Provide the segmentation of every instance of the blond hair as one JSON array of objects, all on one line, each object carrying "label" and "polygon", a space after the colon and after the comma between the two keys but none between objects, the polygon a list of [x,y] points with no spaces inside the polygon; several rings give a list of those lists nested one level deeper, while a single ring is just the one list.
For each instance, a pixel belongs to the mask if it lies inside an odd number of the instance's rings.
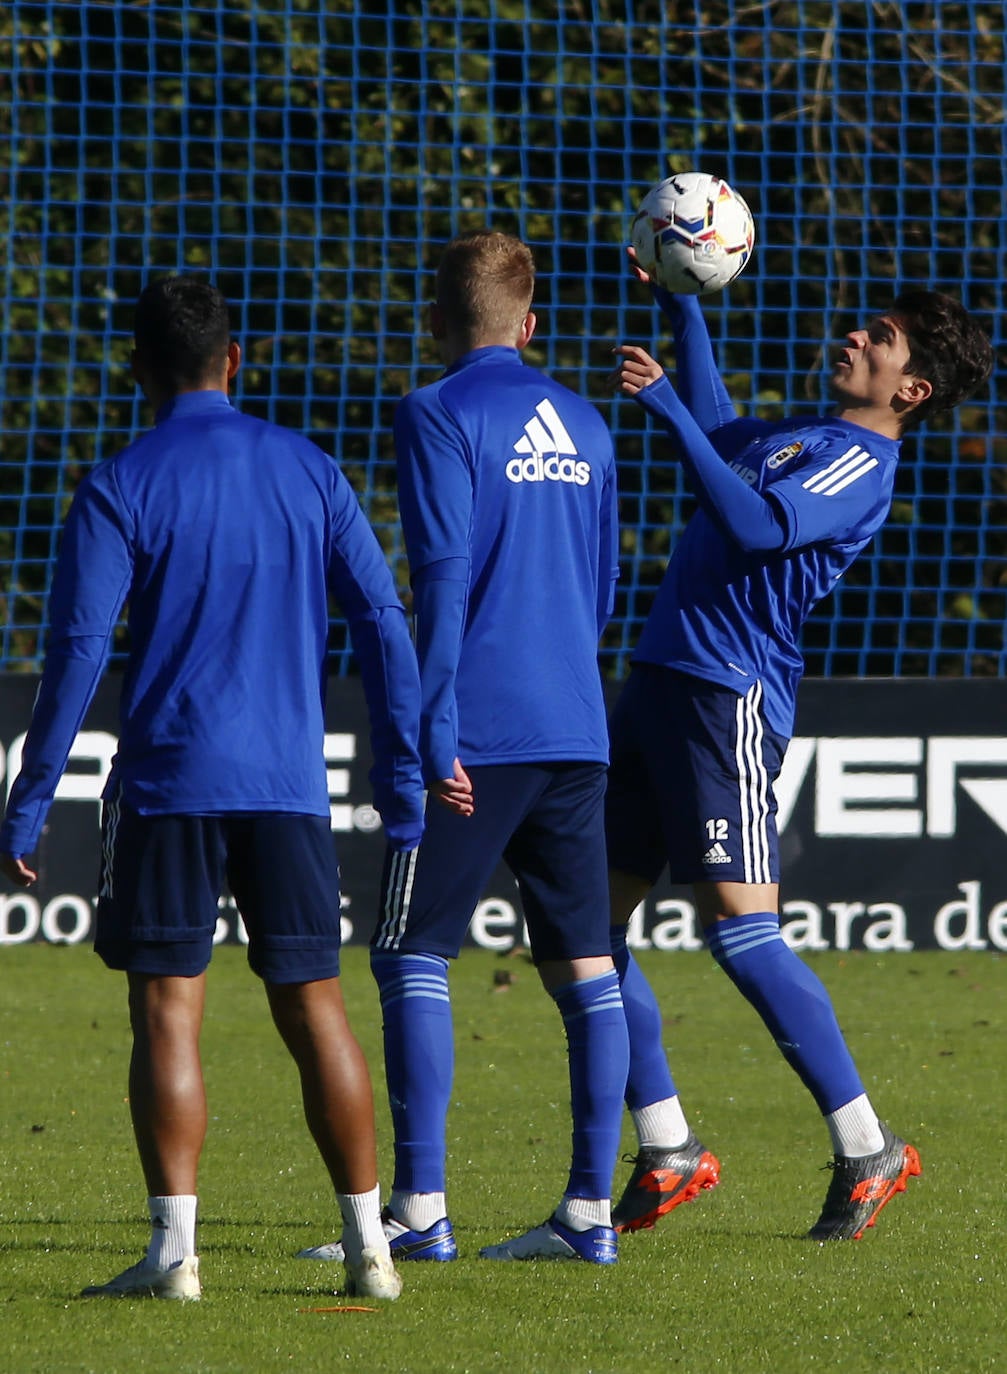
[{"label": "blond hair", "polygon": [[485,229],[457,237],[448,244],[441,258],[436,277],[436,300],[449,334],[466,339],[473,344],[486,340],[501,342],[516,338],[530,309],[534,289],[535,267],[531,250],[518,238],[501,232]]}]

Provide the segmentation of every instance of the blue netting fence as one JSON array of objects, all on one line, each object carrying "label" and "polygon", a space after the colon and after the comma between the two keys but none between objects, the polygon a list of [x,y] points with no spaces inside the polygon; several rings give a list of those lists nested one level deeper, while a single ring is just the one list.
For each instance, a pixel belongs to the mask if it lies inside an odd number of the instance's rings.
[{"label": "blue netting fence", "polygon": [[[437,374],[423,310],[439,248],[455,233],[488,223],[526,237],[539,260],[540,337],[525,356],[599,402],[616,431],[622,488],[623,583],[602,654],[607,672],[621,674],[690,503],[669,450],[630,401],[611,402],[603,386],[614,342],[635,340],[667,354],[653,310],[623,266],[629,214],[649,184],[692,167],[726,176],[754,207],[759,248],[744,276],[705,306],[723,368],[739,406],[767,416],[820,405],[823,351],[906,283],[957,291],[1001,346],[1005,255],[1004,3],[614,3],[537,5],[525,0],[397,0],[366,15],[348,0],[186,0],[170,4],[8,0],[0,12],[0,128],[3,144],[0,376],[0,648],[5,668],[37,668],[45,634],[45,593],[67,504],[81,475],[149,422],[127,374],[132,302],[149,276],[178,269],[207,271],[227,292],[247,361],[235,397],[244,408],[305,431],[339,456],[406,587],[395,505],[390,420],[397,397]],[[824,674],[992,674],[1001,671],[1007,594],[1007,425],[1002,382],[946,422],[908,440],[890,524],[806,629],[809,672]],[[350,655],[334,627],[333,665],[345,672]]]}]

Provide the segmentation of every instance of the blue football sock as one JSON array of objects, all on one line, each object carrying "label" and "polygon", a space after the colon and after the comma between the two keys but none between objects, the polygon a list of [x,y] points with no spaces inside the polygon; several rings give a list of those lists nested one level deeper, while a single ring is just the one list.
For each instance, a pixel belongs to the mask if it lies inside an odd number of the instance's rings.
[{"label": "blue football sock", "polygon": [[571,982],[551,991],[562,1016],[568,1043],[573,1131],[573,1157],[566,1195],[594,1199],[609,1198],[620,1141],[623,1103],[629,1056],[628,1039],[617,974],[614,970],[594,977]]},{"label": "blue football sock", "polygon": [[382,1009],[386,1077],[394,1134],[395,1167],[393,1189],[406,1192],[439,1193],[445,1192],[446,1119],[452,1088],[454,1052],[453,1025],[447,975],[447,960],[436,955],[371,953],[371,969],[379,989]]},{"label": "blue football sock", "polygon": [[784,943],[777,914],[763,911],[721,920],[704,932],[712,955],[762,1018],[784,1056],[812,1094],[823,1114],[829,1113],[865,1092],[842,1033],[825,987],[809,967]]},{"label": "blue football sock", "polygon": [[626,1105],[633,1110],[676,1096],[677,1091],[663,1045],[663,1023],[659,1005],[651,987],[626,943],[627,925],[611,926],[610,932],[612,956],[619,979],[629,1039],[630,1056],[625,1098]]}]

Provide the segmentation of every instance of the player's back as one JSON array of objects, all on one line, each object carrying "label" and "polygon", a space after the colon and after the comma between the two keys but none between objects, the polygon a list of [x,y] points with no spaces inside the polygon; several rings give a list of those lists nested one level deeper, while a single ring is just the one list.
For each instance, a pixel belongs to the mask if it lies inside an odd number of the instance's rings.
[{"label": "player's back", "polygon": [[133,574],[129,594],[130,658],[123,690],[119,770],[132,806],[155,810],[271,809],[327,812],[322,748],[324,662],[328,621],[326,577],[333,531],[349,494],[334,462],[303,437],[237,412],[220,392],[196,392],[177,397],[169,416],[92,476],[120,500],[132,538]]},{"label": "player's back", "polygon": [[[449,556],[469,561],[469,593],[456,682],[459,752],[468,763],[490,763],[558,759],[607,759],[605,713],[597,661],[597,643],[616,571],[614,463],[609,429],[593,406],[557,382],[523,363],[517,350],[490,346],[465,355],[437,382],[405,398],[395,425],[404,483],[403,518],[412,571]],[[426,483],[432,495],[415,494]],[[430,465],[416,477],[416,463]]]}]

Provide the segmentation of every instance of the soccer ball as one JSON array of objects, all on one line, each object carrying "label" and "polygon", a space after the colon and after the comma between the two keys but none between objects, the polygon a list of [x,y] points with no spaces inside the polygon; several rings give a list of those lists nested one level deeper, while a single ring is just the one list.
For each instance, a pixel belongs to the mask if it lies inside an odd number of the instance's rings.
[{"label": "soccer ball", "polygon": [[631,240],[640,267],[660,286],[673,293],[697,295],[713,293],[725,287],[742,271],[753,250],[755,234],[753,217],[744,199],[722,179],[695,171],[672,176],[650,188],[631,223]]}]

